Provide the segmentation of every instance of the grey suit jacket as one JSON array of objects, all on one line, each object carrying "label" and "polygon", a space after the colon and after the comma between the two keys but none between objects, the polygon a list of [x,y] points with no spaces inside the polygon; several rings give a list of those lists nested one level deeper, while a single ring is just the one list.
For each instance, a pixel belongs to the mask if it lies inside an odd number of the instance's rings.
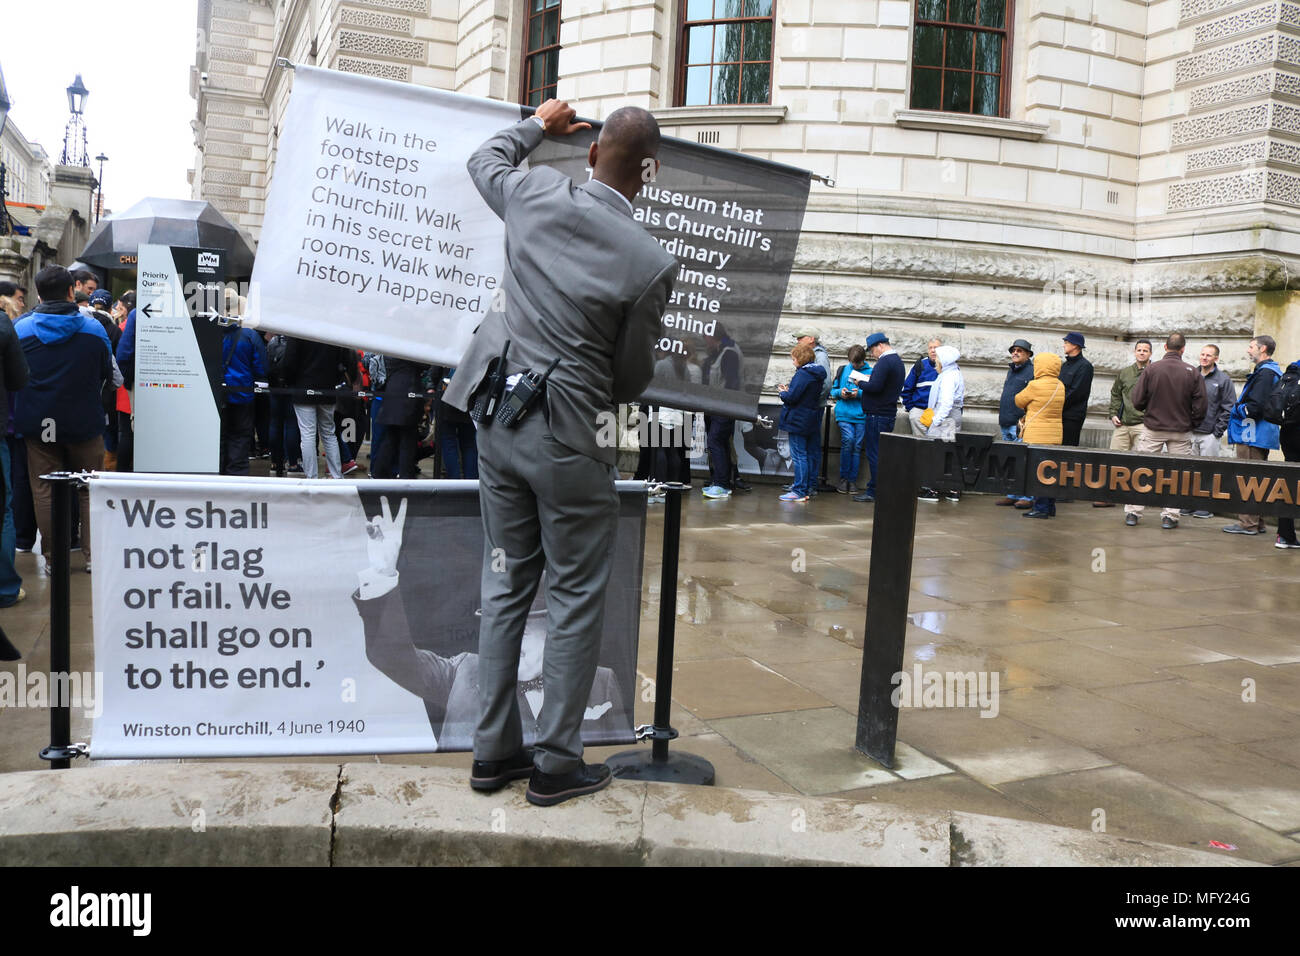
[{"label": "grey suit jacket", "polygon": [[455,407],[469,411],[473,394],[508,338],[510,372],[529,367],[540,373],[556,358],[560,360],[547,385],[551,432],[559,442],[576,451],[612,466],[617,448],[598,445],[599,413],[613,411],[614,403],[634,401],[653,378],[654,348],[678,264],[633,218],[618,196],[596,182],[575,185],[567,176],[545,166],[522,171],[516,167],[545,138],[542,129],[531,118],[494,135],[468,161],[468,170],[486,203],[505,223],[507,267],[503,281],[504,309],[489,312],[481,322],[443,399]]}]

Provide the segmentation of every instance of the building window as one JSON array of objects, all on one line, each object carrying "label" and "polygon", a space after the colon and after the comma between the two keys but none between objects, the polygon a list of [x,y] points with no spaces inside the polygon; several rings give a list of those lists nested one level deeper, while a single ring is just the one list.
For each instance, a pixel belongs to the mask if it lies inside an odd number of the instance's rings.
[{"label": "building window", "polygon": [[1006,116],[1008,103],[1007,86],[1010,40],[1011,0],[916,0],[910,108],[992,116]]},{"label": "building window", "polygon": [[560,0],[527,0],[528,17],[525,31],[522,102],[527,105],[538,106],[546,100],[555,97],[558,78],[558,69],[560,21]]},{"label": "building window", "polygon": [[771,100],[771,80],[774,0],[683,0],[678,91],[679,105],[769,104]]}]

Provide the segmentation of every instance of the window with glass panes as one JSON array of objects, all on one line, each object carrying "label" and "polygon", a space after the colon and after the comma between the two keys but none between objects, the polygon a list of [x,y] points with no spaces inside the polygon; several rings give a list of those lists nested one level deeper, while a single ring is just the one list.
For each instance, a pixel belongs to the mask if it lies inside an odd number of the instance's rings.
[{"label": "window with glass panes", "polygon": [[682,0],[682,32],[678,94],[679,105],[769,104],[771,97],[771,79],[774,0]]},{"label": "window with glass panes", "polygon": [[911,108],[993,116],[1007,116],[1007,69],[1010,41],[1011,0],[916,0],[912,65]]},{"label": "window with glass panes", "polygon": [[522,100],[526,105],[539,106],[542,102],[555,96],[558,77],[558,68],[560,20],[560,0],[526,0],[528,12],[525,40],[525,51]]}]

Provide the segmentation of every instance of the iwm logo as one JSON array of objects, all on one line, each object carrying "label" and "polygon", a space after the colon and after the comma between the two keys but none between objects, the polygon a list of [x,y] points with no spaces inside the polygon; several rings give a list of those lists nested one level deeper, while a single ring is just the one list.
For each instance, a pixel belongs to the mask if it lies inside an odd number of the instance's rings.
[{"label": "iwm logo", "polygon": [[197,257],[197,265],[202,268],[216,269],[220,263],[220,257],[218,253],[200,252]]}]

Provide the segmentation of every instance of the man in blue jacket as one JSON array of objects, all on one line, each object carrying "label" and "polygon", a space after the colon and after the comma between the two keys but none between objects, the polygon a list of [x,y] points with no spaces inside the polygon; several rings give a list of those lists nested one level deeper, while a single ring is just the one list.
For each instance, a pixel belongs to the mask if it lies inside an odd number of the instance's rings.
[{"label": "man in blue jacket", "polygon": [[250,328],[232,326],[227,329],[222,341],[224,404],[221,411],[221,456],[220,473],[230,475],[247,475],[249,471],[248,461],[252,451],[254,420],[255,382],[267,382],[268,375],[264,358],[264,346],[258,334]]},{"label": "man in blue jacket", "polygon": [[[52,486],[39,476],[58,471],[101,470],[104,454],[101,391],[104,382],[113,379],[113,362],[108,337],[100,323],[81,314],[74,300],[72,275],[61,266],[50,266],[38,272],[35,282],[41,302],[32,313],[15,324],[15,330],[31,371],[27,386],[19,393],[15,410],[15,429],[25,436],[38,527],[41,533],[43,564],[48,562],[52,540]],[[87,573],[91,570],[89,500],[87,487],[79,488],[81,538]]]},{"label": "man in blue jacket", "polygon": [[[1263,461],[1268,459],[1270,450],[1279,448],[1279,426],[1263,420],[1264,405],[1282,373],[1280,367],[1272,358],[1276,345],[1275,340],[1266,334],[1252,339],[1247,348],[1247,354],[1256,367],[1248,378],[1232,411],[1228,431],[1229,442],[1235,444],[1236,458]],[[1226,526],[1223,530],[1228,533],[1251,535],[1261,534],[1267,529],[1260,515],[1238,514],[1238,523]]]},{"label": "man in blue jacket", "polygon": [[871,472],[869,481],[864,491],[852,498],[859,502],[874,502],[877,482],[879,435],[894,431],[898,400],[904,383],[905,373],[901,358],[892,348],[886,335],[876,331],[865,340],[868,354],[874,364],[870,378],[860,388],[866,431],[863,449]]},{"label": "man in blue jacket", "polygon": [[943,344],[940,339],[934,338],[928,343],[927,355],[917,359],[905,380],[900,397],[908,418],[912,435],[924,435],[927,430],[919,424],[919,419],[929,405],[930,390],[939,373],[936,364],[936,350]]}]

